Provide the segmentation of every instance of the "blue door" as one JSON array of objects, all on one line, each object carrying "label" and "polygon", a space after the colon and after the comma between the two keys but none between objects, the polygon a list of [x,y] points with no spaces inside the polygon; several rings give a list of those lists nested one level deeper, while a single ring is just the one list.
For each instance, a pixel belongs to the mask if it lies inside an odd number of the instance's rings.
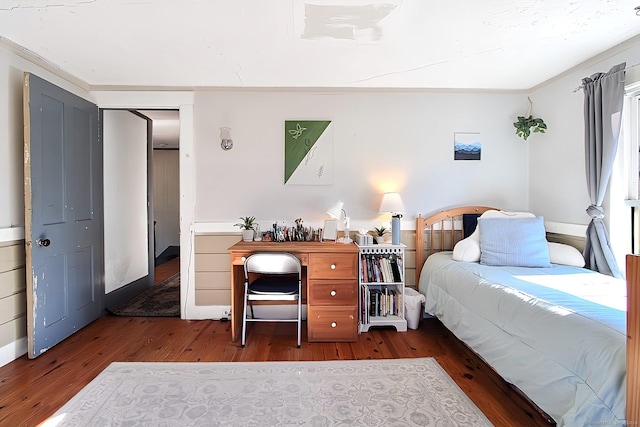
[{"label": "blue door", "polygon": [[32,74],[26,73],[24,82],[25,234],[27,291],[27,329],[29,357],[34,358],[101,316],[103,312],[104,284],[103,242],[103,153],[99,132],[99,112],[97,106]]}]

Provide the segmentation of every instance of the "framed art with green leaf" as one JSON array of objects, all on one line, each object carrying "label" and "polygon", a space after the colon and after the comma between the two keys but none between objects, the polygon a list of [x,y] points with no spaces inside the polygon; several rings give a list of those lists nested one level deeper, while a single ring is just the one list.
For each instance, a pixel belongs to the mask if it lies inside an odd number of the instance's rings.
[{"label": "framed art with green leaf", "polygon": [[333,181],[334,158],[333,137],[333,129],[332,122],[328,120],[286,120],[284,129],[285,143],[284,183],[291,185],[331,185]]}]

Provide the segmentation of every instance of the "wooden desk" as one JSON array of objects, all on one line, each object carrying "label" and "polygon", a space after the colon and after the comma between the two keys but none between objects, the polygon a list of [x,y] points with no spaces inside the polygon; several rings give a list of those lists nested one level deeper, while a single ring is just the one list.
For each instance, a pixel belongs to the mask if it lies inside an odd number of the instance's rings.
[{"label": "wooden desk", "polygon": [[244,259],[255,252],[287,252],[293,254],[300,260],[303,267],[303,303],[306,296],[308,341],[356,341],[358,322],[358,247],[354,244],[347,244],[322,242],[245,242],[241,241],[230,247],[231,261],[231,337],[233,342],[239,341],[242,330],[242,319],[244,303]]}]

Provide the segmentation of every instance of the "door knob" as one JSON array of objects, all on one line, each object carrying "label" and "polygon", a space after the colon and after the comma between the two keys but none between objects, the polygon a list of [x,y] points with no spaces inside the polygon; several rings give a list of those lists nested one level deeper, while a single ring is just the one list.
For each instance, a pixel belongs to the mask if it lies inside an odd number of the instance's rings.
[{"label": "door knob", "polygon": [[36,242],[39,246],[46,247],[50,245],[50,240],[45,238],[46,239],[37,239]]}]

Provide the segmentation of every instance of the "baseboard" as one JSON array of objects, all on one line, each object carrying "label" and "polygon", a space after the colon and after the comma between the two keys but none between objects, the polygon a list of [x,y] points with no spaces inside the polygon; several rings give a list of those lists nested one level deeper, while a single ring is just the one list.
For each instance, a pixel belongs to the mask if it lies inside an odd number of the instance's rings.
[{"label": "baseboard", "polygon": [[27,345],[27,337],[23,337],[0,348],[0,367],[12,362],[13,361],[27,353],[28,348]]},{"label": "baseboard", "polygon": [[160,265],[173,259],[180,256],[180,246],[169,246],[159,255],[155,259],[155,266]]},{"label": "baseboard", "polygon": [[149,283],[149,276],[146,276],[138,280],[115,290],[105,295],[105,309],[108,310],[125,302],[136,296],[153,285],[152,283]]}]

